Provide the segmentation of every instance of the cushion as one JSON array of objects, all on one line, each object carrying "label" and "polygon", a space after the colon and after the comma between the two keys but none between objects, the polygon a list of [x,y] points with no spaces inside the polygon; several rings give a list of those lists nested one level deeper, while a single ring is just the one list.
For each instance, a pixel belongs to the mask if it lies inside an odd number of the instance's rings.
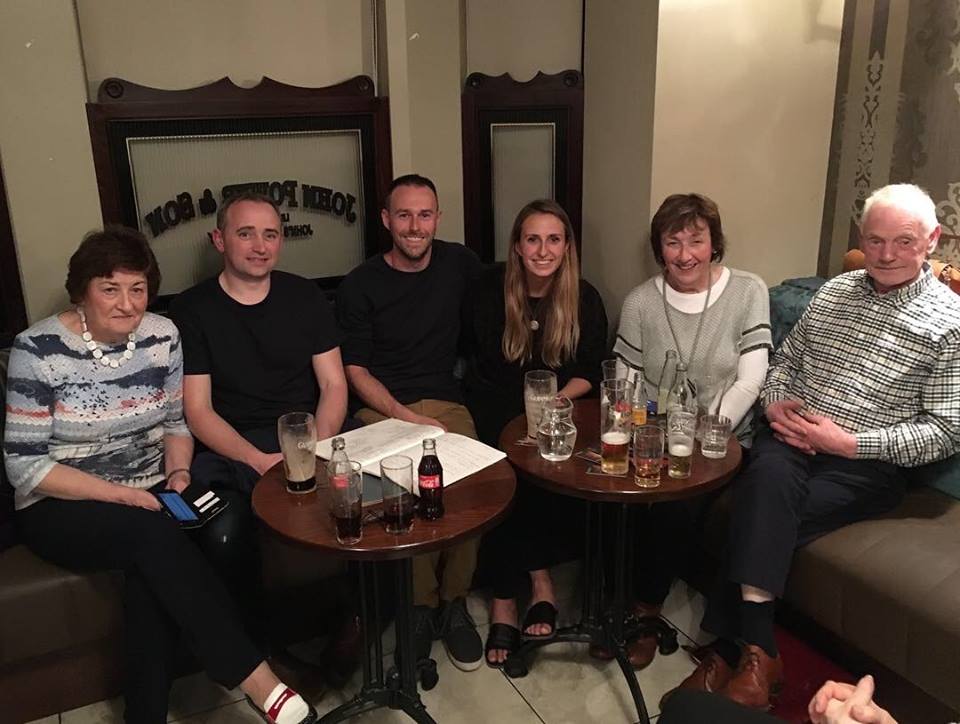
[{"label": "cushion", "polygon": [[930,486],[960,501],[960,453],[942,460],[908,470],[908,478],[913,482]]},{"label": "cushion", "polygon": [[774,349],[776,349],[798,320],[815,294],[827,280],[820,277],[804,277],[784,280],[781,284],[769,289],[771,325]]}]

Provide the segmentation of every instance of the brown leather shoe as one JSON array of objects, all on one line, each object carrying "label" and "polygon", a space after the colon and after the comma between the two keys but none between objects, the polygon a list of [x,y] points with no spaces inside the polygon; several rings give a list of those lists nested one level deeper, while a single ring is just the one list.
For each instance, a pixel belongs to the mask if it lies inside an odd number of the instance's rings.
[{"label": "brown leather shoe", "polygon": [[[653,661],[658,648],[657,636],[642,636],[627,642],[626,651],[631,665],[638,670],[645,668]],[[662,607],[638,602],[633,604],[633,614],[638,618],[659,616]],[[589,648],[589,655],[593,658],[605,661],[612,660],[614,656],[612,651],[599,644],[591,644]]]},{"label": "brown leather shoe", "polygon": [[772,658],[759,646],[747,644],[744,648],[736,671],[719,693],[727,698],[747,707],[765,710],[770,708],[772,700],[779,694],[783,684],[783,665],[781,657]]},{"label": "brown leather shoe", "polygon": [[662,711],[667,700],[677,689],[687,689],[710,692],[716,692],[723,689],[733,675],[733,670],[716,651],[710,649],[691,674],[687,677],[676,687],[666,692],[660,700],[660,710]]}]

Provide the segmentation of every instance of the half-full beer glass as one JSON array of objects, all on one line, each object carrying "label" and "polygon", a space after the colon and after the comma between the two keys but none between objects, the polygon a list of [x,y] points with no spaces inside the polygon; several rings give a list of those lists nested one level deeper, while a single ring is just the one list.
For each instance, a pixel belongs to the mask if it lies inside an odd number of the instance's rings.
[{"label": "half-full beer glass", "polygon": [[668,413],[667,428],[668,462],[668,476],[679,479],[690,477],[691,472],[694,443],[697,427],[697,416],[695,412],[675,410]]},{"label": "half-full beer glass", "polygon": [[602,381],[600,403],[601,410],[600,431],[601,455],[601,469],[604,473],[614,475],[625,475],[629,466],[628,453],[632,423],[632,411],[631,402],[632,386],[626,379],[612,379]]},{"label": "half-full beer glass", "polygon": [[278,420],[278,436],[283,457],[284,468],[288,492],[301,494],[310,492],[316,488],[315,472],[316,468],[316,438],[314,417],[310,412],[293,412],[282,415]]}]

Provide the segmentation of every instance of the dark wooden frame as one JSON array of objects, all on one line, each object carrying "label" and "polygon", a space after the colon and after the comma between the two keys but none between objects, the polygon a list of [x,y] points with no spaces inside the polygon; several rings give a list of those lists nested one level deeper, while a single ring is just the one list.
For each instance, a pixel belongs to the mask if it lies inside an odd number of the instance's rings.
[{"label": "dark wooden frame", "polygon": [[2,168],[0,166],[0,346],[9,346],[16,335],[27,327],[27,318],[19,269],[18,258],[9,211]]},{"label": "dark wooden frame", "polygon": [[[127,161],[125,138],[134,135],[182,135],[191,133],[242,132],[249,129],[261,130],[267,121],[272,131],[356,129],[360,131],[364,193],[364,235],[365,253],[368,257],[386,248],[390,242],[380,220],[380,203],[392,178],[388,98],[374,96],[374,81],[364,75],[338,84],[322,88],[304,88],[285,84],[265,77],[256,87],[244,89],[225,78],[205,86],[177,91],[150,88],[115,78],[105,79],[99,88],[97,102],[86,105],[104,222],[138,227]],[[317,278],[318,284],[326,289],[335,288],[342,276]],[[161,297],[154,306],[163,311],[170,297]]]},{"label": "dark wooden frame", "polygon": [[570,217],[580,250],[582,202],[583,131],[583,76],[579,71],[569,70],[553,75],[540,72],[527,82],[517,82],[508,74],[494,77],[475,72],[467,78],[462,96],[462,122],[465,242],[486,262],[493,262],[495,251],[492,182],[492,163],[489,130],[491,123],[555,122],[557,126],[554,163],[555,173],[554,184],[556,200],[564,207]]}]

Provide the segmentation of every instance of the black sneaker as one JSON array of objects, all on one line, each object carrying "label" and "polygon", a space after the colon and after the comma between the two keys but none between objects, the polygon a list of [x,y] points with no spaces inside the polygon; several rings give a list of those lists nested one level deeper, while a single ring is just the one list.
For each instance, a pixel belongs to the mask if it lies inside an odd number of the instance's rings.
[{"label": "black sneaker", "polygon": [[433,639],[437,638],[437,628],[436,624],[437,610],[428,606],[414,605],[412,615],[413,635],[415,656],[418,661],[430,657]]},{"label": "black sneaker", "polygon": [[459,597],[445,604],[441,613],[440,633],[449,657],[453,664],[462,670],[467,671],[475,670],[481,665],[483,657],[483,645],[475,624],[467,610],[464,597]]}]

